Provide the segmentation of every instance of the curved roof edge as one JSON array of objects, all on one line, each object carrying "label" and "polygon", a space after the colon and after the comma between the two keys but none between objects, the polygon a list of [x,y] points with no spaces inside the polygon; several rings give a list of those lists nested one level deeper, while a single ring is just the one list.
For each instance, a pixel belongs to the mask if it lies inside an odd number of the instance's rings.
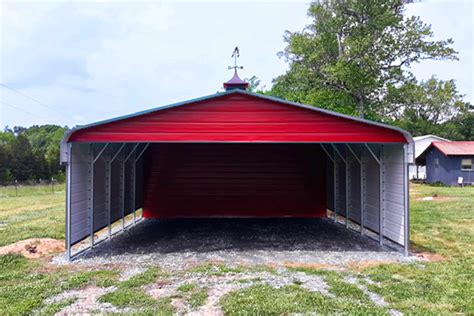
[{"label": "curved roof edge", "polygon": [[[69,141],[70,136],[76,131],[100,125],[122,120],[147,114],[162,110],[168,109],[189,104],[207,100],[231,94],[242,94],[260,98],[289,105],[323,113],[367,124],[381,127],[397,131],[403,135],[409,145],[409,161],[411,164],[414,160],[414,141],[410,133],[400,128],[386,124],[344,114],[321,108],[314,106],[302,104],[274,97],[251,92],[243,90],[228,90],[230,91],[221,92],[201,97],[154,108],[126,115],[100,121],[80,126],[78,126],[67,131],[61,141],[61,156],[63,156],[63,149],[66,150],[66,145]],[[62,158],[61,161],[65,161]]]}]

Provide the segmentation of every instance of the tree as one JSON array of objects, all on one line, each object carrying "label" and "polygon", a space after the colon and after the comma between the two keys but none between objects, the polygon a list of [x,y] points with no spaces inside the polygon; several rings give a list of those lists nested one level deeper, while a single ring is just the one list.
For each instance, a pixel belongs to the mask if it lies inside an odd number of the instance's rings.
[{"label": "tree", "polygon": [[394,119],[396,124],[405,129],[411,132],[413,136],[419,136],[429,134],[436,134],[454,139],[459,138],[455,133],[456,128],[450,126],[451,121],[460,114],[468,110],[469,105],[462,101],[462,96],[457,92],[455,84],[453,80],[447,81],[440,81],[433,77],[427,81],[423,81],[419,83],[415,80],[404,83],[400,88],[389,89],[387,96],[394,110],[387,110],[386,115]]},{"label": "tree", "polygon": [[247,89],[248,91],[253,92],[257,92],[258,89],[261,83],[261,81],[257,76],[253,75],[252,77],[248,78],[244,78],[244,82],[245,81],[249,83],[249,87]]},{"label": "tree", "polygon": [[0,132],[0,181],[5,184],[14,179],[21,181],[33,179],[49,179],[53,177],[57,178],[63,174],[63,168],[59,163],[59,144],[67,128],[54,125],[45,125],[41,126],[33,126],[28,128],[16,126],[12,128],[5,128],[5,132]]},{"label": "tree", "polygon": [[31,179],[34,177],[34,173],[36,162],[31,146],[26,136],[19,134],[9,145],[9,158],[10,164],[9,169],[17,181],[22,181]]},{"label": "tree", "polygon": [[[474,109],[470,111],[469,110],[465,110],[459,114],[449,123],[452,124],[452,129],[457,130],[457,139],[461,140],[470,141],[474,141]],[[472,104],[470,107],[472,108]]]},{"label": "tree", "polygon": [[450,39],[435,42],[431,38],[433,34],[429,25],[424,24],[418,17],[404,17],[404,10],[407,0],[334,0],[332,1],[319,1],[311,4],[308,13],[313,22],[300,32],[286,32],[284,37],[288,47],[279,55],[285,58],[291,67],[286,73],[276,78],[270,94],[292,100],[351,114],[366,115],[372,118],[380,118],[386,106],[392,107],[387,96],[387,91],[399,87],[414,78],[409,69],[411,64],[427,59],[456,59],[456,52],[448,46],[454,42]]}]

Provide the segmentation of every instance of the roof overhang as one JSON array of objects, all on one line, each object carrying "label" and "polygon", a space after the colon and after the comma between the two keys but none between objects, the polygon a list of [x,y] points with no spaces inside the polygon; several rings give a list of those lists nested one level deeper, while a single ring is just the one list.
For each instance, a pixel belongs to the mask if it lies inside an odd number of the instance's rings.
[{"label": "roof overhang", "polygon": [[295,107],[313,111],[365,124],[395,131],[403,135],[408,146],[408,160],[411,164],[414,159],[414,141],[410,134],[406,131],[397,127],[352,116],[312,106],[289,101],[269,96],[246,91],[244,90],[230,90],[228,91],[222,92],[198,98],[163,106],[150,109],[132,114],[104,120],[81,126],[76,127],[66,132],[61,142],[61,160],[64,161],[64,154],[67,149],[67,143],[69,143],[72,136],[79,131],[98,126],[137,117],[164,110],[178,107],[198,102],[209,100],[227,95],[236,94],[240,94],[283,104],[290,105]]}]

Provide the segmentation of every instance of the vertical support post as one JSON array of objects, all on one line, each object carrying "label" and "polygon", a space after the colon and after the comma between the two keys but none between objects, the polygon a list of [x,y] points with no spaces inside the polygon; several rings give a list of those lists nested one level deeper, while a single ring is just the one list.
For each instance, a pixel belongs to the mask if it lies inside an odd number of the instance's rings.
[{"label": "vertical support post", "polygon": [[109,238],[110,238],[112,234],[111,221],[111,178],[111,173],[112,165],[114,161],[118,156],[126,144],[124,143],[112,157],[109,162],[109,196],[108,215],[109,219],[108,226],[108,234]]},{"label": "vertical support post", "polygon": [[111,155],[112,153],[110,149],[107,156],[106,167],[106,182],[107,202],[107,210],[106,208],[107,216],[107,223],[108,227],[107,238],[110,239],[111,237],[111,188],[112,184],[111,179],[112,175],[111,170],[112,166],[111,161]]},{"label": "vertical support post", "polygon": [[360,158],[360,233],[363,237],[364,233],[364,220],[365,220],[364,216],[365,206],[364,202],[365,194],[365,169],[363,155],[363,151],[361,147]]},{"label": "vertical support post", "polygon": [[71,196],[72,174],[72,143],[67,143],[67,152],[66,181],[66,252],[67,260],[70,261],[71,259],[71,234]]},{"label": "vertical support post", "polygon": [[[122,220],[122,230],[126,229],[125,228],[125,170],[126,164],[127,162],[135,151],[139,144],[135,144],[135,146],[133,147],[129,153],[122,162],[122,208],[121,206],[122,214],[121,212]],[[132,167],[136,166],[134,162]]]},{"label": "vertical support post", "polygon": [[358,157],[354,150],[353,150],[349,144],[346,144],[347,149],[350,151],[354,159],[358,162],[360,167],[359,171],[360,175],[360,207],[360,226],[359,224],[361,236],[362,235],[364,235],[363,223],[364,219],[363,213],[364,211],[364,189],[365,191],[364,184],[364,168],[363,153],[363,149],[361,146],[360,157]]},{"label": "vertical support post", "polygon": [[121,208],[120,206],[121,212],[121,226],[123,231],[125,228],[124,208],[125,206],[125,158],[122,162],[121,160],[121,175],[120,179],[121,197]]},{"label": "vertical support post", "polygon": [[408,145],[404,143],[403,150],[403,160],[404,182],[404,252],[405,256],[409,256],[409,247],[410,239],[409,222],[410,224],[409,217],[409,183],[408,174],[409,170],[408,157]]},{"label": "vertical support post", "polygon": [[337,222],[337,198],[338,184],[337,180],[338,168],[337,159],[334,151],[333,173],[334,178],[333,182],[334,192],[333,196],[334,204],[333,216],[334,222]]},{"label": "vertical support post", "polygon": [[371,148],[366,144],[364,144],[368,151],[372,156],[379,166],[379,241],[380,245],[383,245],[383,194],[384,196],[383,187],[383,145],[380,145],[380,157],[377,157]]},{"label": "vertical support post", "polygon": [[131,204],[133,213],[133,224],[136,224],[136,180],[136,163],[137,162],[133,161],[132,168],[131,180],[132,198]]},{"label": "vertical support post", "polygon": [[104,146],[94,158],[94,148],[92,143],[90,146],[90,157],[92,158],[90,164],[90,172],[91,176],[90,185],[90,203],[91,209],[90,207],[91,213],[91,222],[90,220],[91,226],[90,236],[91,240],[91,249],[94,245],[94,184],[95,164],[96,162],[101,156],[107,148],[109,144],[108,143],[104,145]]},{"label": "vertical support post", "polygon": [[349,212],[349,199],[350,189],[349,184],[350,180],[349,169],[349,163],[347,155],[346,154],[345,167],[345,193],[345,225],[347,230],[349,227],[349,222],[348,218]]},{"label": "vertical support post", "polygon": [[89,149],[89,162],[90,166],[89,173],[89,203],[90,229],[90,248],[93,248],[94,244],[94,159],[93,144],[90,144]]},{"label": "vertical support post", "polygon": [[384,226],[383,228],[384,212],[384,171],[383,169],[384,165],[383,160],[383,149],[384,151],[383,145],[380,145],[379,176],[379,244],[383,246],[383,232]]},{"label": "vertical support post", "polygon": [[[149,146],[149,143],[147,143],[139,153],[139,154],[135,156],[135,158],[133,162],[134,168],[134,181],[136,181],[136,164],[141,157]],[[136,200],[136,193],[135,191],[136,187],[136,183],[134,184],[133,199],[133,207],[135,208]],[[135,210],[134,208],[133,216],[134,224],[136,223],[136,208]],[[143,217],[143,212],[142,214],[142,219]]]},{"label": "vertical support post", "polygon": [[[344,162],[346,170],[345,179],[346,179],[345,188],[346,193],[345,194],[346,205],[345,216],[345,223],[347,228],[348,226],[348,182],[348,171],[347,173],[348,168],[347,163],[348,163],[346,158],[344,158],[337,148],[333,143],[332,145],[334,152],[334,156],[336,156],[336,152],[343,162]],[[335,220],[336,222],[336,217]]]}]

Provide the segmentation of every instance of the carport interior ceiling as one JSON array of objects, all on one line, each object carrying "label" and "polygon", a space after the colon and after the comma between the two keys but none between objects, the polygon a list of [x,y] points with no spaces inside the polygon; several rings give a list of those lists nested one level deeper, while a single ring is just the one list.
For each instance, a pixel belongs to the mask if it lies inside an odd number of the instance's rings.
[{"label": "carport interior ceiling", "polygon": [[[146,111],[131,115],[88,125],[69,131],[62,142],[61,159],[67,166],[67,255],[72,256],[72,246],[90,239],[90,248],[96,244],[95,235],[99,230],[106,229],[103,240],[113,234],[113,223],[122,230],[127,227],[125,216],[131,217],[135,223],[142,218],[247,217],[326,217],[328,208],[334,220],[341,219],[347,227],[377,238],[382,243],[387,239],[408,249],[408,164],[413,158],[413,144],[409,134],[400,129],[316,108],[239,90],[233,90],[206,97]],[[135,212],[140,209],[144,210],[139,219]]]}]

